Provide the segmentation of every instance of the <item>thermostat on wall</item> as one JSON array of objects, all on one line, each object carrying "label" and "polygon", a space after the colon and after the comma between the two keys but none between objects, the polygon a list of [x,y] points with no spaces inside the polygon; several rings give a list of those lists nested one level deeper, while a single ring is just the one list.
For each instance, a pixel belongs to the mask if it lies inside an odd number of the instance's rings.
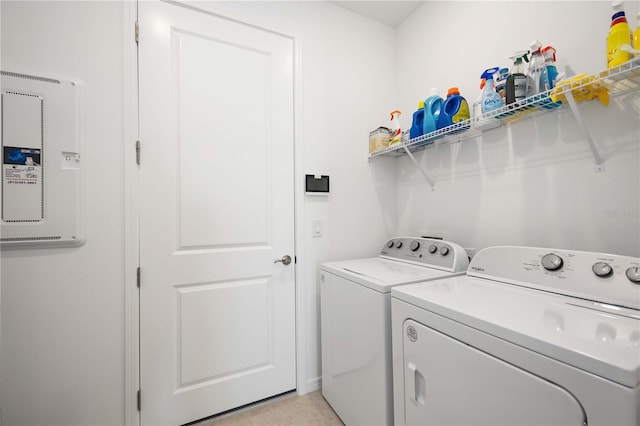
[{"label": "thermostat on wall", "polygon": [[306,189],[306,194],[311,195],[324,195],[329,193],[329,175],[313,175],[307,174],[306,177],[305,187]]},{"label": "thermostat on wall", "polygon": [[17,73],[1,71],[1,129],[2,172],[0,197],[1,223],[0,242],[3,248],[43,246],[74,246],[84,243],[84,226],[81,208],[81,168],[78,96],[78,85],[74,82]]}]

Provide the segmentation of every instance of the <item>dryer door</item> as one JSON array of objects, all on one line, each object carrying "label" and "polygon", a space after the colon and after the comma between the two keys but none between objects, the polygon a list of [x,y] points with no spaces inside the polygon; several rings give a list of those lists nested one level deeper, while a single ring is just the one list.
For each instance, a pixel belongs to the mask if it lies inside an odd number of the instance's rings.
[{"label": "dryer door", "polygon": [[412,320],[406,320],[403,326],[404,369],[405,381],[405,412],[407,425],[579,425],[586,424],[586,417],[580,404],[568,391],[546,380]]}]

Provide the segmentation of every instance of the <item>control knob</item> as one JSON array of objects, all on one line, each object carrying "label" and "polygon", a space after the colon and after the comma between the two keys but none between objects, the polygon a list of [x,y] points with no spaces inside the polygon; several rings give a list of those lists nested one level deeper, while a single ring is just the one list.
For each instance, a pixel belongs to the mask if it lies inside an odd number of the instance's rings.
[{"label": "control knob", "polygon": [[403,244],[402,241],[399,240],[395,242],[395,246],[398,250],[399,249],[401,248]]},{"label": "control knob", "polygon": [[546,270],[553,271],[560,269],[563,265],[563,259],[559,256],[553,253],[549,253],[542,257],[541,261],[542,265]]},{"label": "control knob", "polygon": [[415,252],[416,251],[419,249],[420,245],[420,243],[418,241],[414,240],[410,242],[410,250]]},{"label": "control knob", "polygon": [[429,253],[433,254],[434,253],[437,251],[437,246],[435,244],[431,244],[428,249]]},{"label": "control knob", "polygon": [[442,256],[446,256],[449,252],[449,248],[445,246],[442,246],[439,251]]},{"label": "control knob", "polygon": [[607,277],[611,275],[613,271],[612,267],[608,264],[604,262],[597,262],[592,266],[592,270],[596,276],[603,277]]},{"label": "control knob", "polygon": [[640,267],[629,267],[626,271],[626,275],[627,277],[632,283],[640,285]]},{"label": "control knob", "polygon": [[388,248],[392,248],[394,245],[394,244],[393,240],[389,240],[391,241],[388,241],[386,245]]}]

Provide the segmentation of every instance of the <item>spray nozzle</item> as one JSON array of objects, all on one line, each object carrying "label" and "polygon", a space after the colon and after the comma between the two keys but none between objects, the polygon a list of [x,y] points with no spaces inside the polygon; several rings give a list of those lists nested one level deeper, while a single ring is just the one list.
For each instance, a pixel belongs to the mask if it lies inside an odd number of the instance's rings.
[{"label": "spray nozzle", "polygon": [[538,40],[534,40],[530,45],[530,50],[532,54],[536,52],[540,52],[540,50],[542,46],[541,42]]},{"label": "spray nozzle", "polygon": [[508,58],[513,59],[514,65],[517,64],[522,63],[523,60],[528,63],[529,61],[528,57],[529,51],[518,51]]},{"label": "spray nozzle", "polygon": [[545,60],[550,59],[554,62],[556,62],[556,49],[551,46],[548,46],[542,49],[541,50],[541,51],[545,58]]},{"label": "spray nozzle", "polygon": [[486,70],[484,72],[481,76],[482,79],[491,80],[493,80],[493,75],[499,71],[501,69],[498,67],[494,67]]}]

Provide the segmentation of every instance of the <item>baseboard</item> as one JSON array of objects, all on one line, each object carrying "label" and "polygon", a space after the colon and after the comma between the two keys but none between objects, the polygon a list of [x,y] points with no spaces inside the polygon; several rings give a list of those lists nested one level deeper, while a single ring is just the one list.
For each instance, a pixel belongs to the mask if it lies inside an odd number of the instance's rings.
[{"label": "baseboard", "polygon": [[319,376],[314,378],[313,378],[305,382],[304,389],[298,389],[298,395],[302,395],[316,391],[321,389],[321,377]]}]

